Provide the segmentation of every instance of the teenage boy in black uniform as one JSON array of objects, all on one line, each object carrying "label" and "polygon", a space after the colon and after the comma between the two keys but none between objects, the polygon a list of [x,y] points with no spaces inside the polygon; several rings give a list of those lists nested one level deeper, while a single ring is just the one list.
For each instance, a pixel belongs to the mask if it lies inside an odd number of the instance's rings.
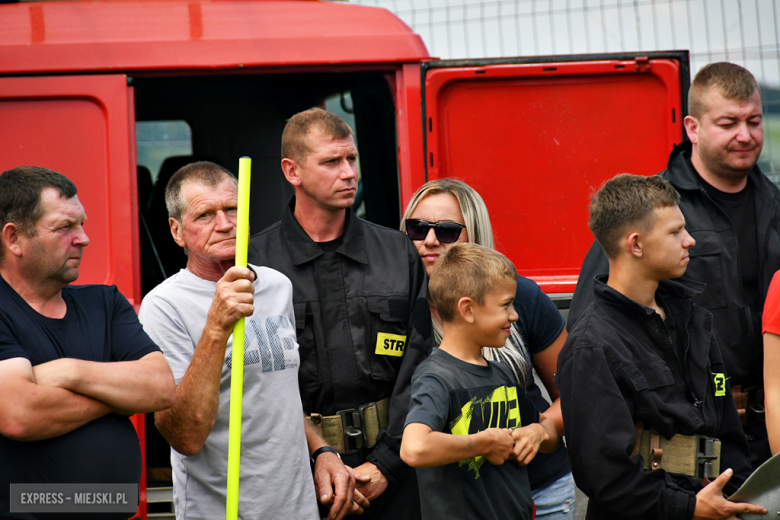
[{"label": "teenage boy in black uniform", "polygon": [[[704,284],[680,278],[689,264],[689,251],[696,243],[685,229],[685,220],[678,206],[680,196],[667,181],[658,176],[646,177],[622,174],[607,182],[591,201],[589,227],[609,259],[610,274],[597,277],[594,285],[595,299],[574,326],[560,354],[556,380],[559,389],[573,475],[578,486],[590,497],[587,519],[726,519],[743,512],[763,513],[764,507],[726,502],[721,489],[734,474],[733,483],[742,483],[750,473],[749,452],[726,376],[726,370],[713,331],[712,314],[693,303],[692,298],[704,290]],[[719,439],[720,458],[700,459],[698,452],[717,454],[717,443],[693,435]],[[711,484],[702,488],[703,477],[716,477],[719,468],[726,470]]]}]

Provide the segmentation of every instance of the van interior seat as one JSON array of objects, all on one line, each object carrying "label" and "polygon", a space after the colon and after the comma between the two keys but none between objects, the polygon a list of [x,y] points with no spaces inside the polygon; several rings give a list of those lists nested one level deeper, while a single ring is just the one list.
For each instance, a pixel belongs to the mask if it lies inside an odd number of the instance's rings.
[{"label": "van interior seat", "polygon": [[164,272],[164,277],[170,276],[186,266],[187,258],[182,248],[175,243],[171,235],[168,219],[168,215],[165,203],[165,190],[168,183],[176,171],[185,166],[194,162],[205,161],[218,162],[211,158],[194,155],[174,156],[166,158],[162,164],[149,201],[145,217],[150,233],[151,239],[158,253]]}]

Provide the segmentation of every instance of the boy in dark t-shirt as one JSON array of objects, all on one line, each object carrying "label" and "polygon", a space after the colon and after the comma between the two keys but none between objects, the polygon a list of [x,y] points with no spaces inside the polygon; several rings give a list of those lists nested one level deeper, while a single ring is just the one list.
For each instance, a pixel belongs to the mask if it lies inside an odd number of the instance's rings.
[{"label": "boy in dark t-shirt", "polygon": [[533,506],[526,467],[538,451],[551,452],[557,447],[558,434],[553,422],[537,412],[509,368],[500,363],[487,362],[481,355],[481,347],[502,347],[509,334],[511,322],[518,320],[512,304],[516,291],[516,270],[508,259],[496,251],[473,244],[456,244],[440,257],[435,266],[429,282],[429,293],[442,320],[444,331],[442,344],[417,368],[412,381],[412,407],[407,417],[401,449],[401,458],[409,465],[417,468],[423,518],[516,519],[533,519]]}]

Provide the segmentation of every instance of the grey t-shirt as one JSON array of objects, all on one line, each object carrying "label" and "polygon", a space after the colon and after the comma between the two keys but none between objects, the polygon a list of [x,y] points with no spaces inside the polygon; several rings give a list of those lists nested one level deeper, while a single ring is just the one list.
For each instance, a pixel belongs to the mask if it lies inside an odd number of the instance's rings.
[{"label": "grey t-shirt", "polygon": [[[299,353],[295,333],[291,283],[285,275],[268,268],[251,266],[256,273],[253,316],[246,318],[240,483],[239,488],[239,519],[318,519],[316,500],[303,424],[303,413],[298,386]],[[216,282],[203,280],[184,268],[158,286],[143,299],[139,317],[147,333],[161,348],[172,369],[178,384],[186,373],[203,330],[216,288]],[[228,341],[221,377],[219,410],[215,425],[200,452],[190,458],[171,449],[176,517],[180,520],[214,519],[225,517],[232,347],[232,335]]]}]

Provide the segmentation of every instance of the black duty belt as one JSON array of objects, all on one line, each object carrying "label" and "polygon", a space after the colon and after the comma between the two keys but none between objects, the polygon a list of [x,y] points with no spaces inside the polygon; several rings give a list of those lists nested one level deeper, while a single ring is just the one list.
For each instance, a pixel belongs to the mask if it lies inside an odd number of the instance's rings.
[{"label": "black duty belt", "polygon": [[316,430],[331,447],[341,454],[351,454],[359,452],[364,448],[373,448],[376,444],[380,429],[387,427],[388,421],[389,397],[380,401],[367,403],[356,408],[337,411],[334,416],[326,416],[316,413],[306,416],[306,420],[312,428]]},{"label": "black duty belt", "polygon": [[667,472],[686,475],[699,478],[716,478],[720,473],[721,442],[717,439],[700,435],[686,435],[678,434],[669,439],[661,436],[656,429],[646,430],[641,421],[636,423],[637,440],[632,456],[639,454],[644,458],[644,469],[649,470],[663,469]]}]

